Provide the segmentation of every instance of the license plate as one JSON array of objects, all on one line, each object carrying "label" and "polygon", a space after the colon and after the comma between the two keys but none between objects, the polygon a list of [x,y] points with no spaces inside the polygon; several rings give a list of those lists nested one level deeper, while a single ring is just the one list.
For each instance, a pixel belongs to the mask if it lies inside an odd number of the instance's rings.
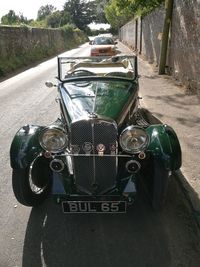
[{"label": "license plate", "polygon": [[66,213],[125,213],[126,211],[126,202],[124,201],[63,201],[62,204],[63,212]]},{"label": "license plate", "polygon": [[104,49],[105,50],[99,50],[100,53],[104,53],[108,52],[108,51]]}]

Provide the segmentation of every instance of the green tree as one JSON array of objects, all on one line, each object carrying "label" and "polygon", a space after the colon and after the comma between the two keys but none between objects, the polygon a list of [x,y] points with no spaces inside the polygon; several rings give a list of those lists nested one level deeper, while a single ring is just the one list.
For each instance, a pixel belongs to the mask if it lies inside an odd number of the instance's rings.
[{"label": "green tree", "polygon": [[105,15],[108,21],[114,29],[116,29],[120,27],[124,24],[131,19],[132,16],[130,11],[127,6],[125,6],[122,8],[118,6],[118,1],[116,0],[112,0],[105,8]]},{"label": "green tree", "polygon": [[21,13],[18,15],[15,14],[14,10],[10,10],[7,15],[2,16],[1,21],[2,24],[7,25],[11,25],[20,24],[22,23],[27,24],[28,22],[27,18],[23,16],[23,14]]},{"label": "green tree", "polygon": [[55,10],[56,12],[56,8],[52,5],[46,4],[48,5],[42,6],[40,7],[37,14],[37,20],[44,20],[47,16],[51,15]]},{"label": "green tree", "polygon": [[95,0],[93,4],[94,4],[94,11],[93,9],[94,15],[94,22],[99,23],[108,23],[108,22],[105,15],[105,10],[104,12],[105,7],[109,2],[109,0]]},{"label": "green tree", "polygon": [[94,1],[90,2],[87,2],[83,0],[69,0],[65,2],[64,7],[64,13],[66,13],[70,15],[70,23],[75,24],[78,29],[85,30],[87,27],[87,25],[94,21],[95,16],[94,13]]},{"label": "green tree", "polygon": [[68,24],[71,24],[71,18],[69,13],[68,12],[60,11],[56,10],[58,11],[53,12],[51,15],[47,16],[45,20],[46,24],[47,27],[54,28],[58,28]]},{"label": "green tree", "polygon": [[7,15],[2,16],[1,21],[1,23],[5,25],[9,25],[16,24],[18,20],[18,18],[14,11],[15,10],[10,10]]},{"label": "green tree", "polygon": [[164,2],[164,0],[123,0],[125,1],[117,0],[110,0],[108,4],[105,8],[105,11],[106,17],[108,21],[112,26],[112,27],[116,28],[121,26],[127,22],[132,18],[139,15],[144,15],[150,12]]},{"label": "green tree", "polygon": [[56,28],[60,27],[61,26],[62,16],[62,12],[60,11],[56,11],[54,12],[50,15],[49,15],[46,17],[46,21],[47,27]]}]

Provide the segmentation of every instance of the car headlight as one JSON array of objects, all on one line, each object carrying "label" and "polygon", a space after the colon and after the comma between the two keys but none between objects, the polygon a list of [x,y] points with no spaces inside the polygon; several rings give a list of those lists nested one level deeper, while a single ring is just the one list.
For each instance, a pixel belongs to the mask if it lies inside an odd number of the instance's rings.
[{"label": "car headlight", "polygon": [[49,128],[45,128],[41,133],[39,137],[39,142],[42,148],[48,151],[53,153],[57,153],[62,151],[66,148],[67,144],[67,136],[64,130],[60,128],[52,127],[47,127]]},{"label": "car headlight", "polygon": [[145,130],[137,126],[130,126],[123,130],[123,131],[120,136],[119,142],[123,150],[129,153],[133,153],[132,154],[141,152],[142,151],[147,147],[149,139],[147,134]]}]

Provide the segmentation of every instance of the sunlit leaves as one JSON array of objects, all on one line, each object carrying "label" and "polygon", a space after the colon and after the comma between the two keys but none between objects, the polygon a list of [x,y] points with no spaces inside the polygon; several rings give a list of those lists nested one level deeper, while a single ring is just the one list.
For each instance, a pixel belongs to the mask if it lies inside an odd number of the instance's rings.
[{"label": "sunlit leaves", "polygon": [[4,15],[1,19],[1,23],[5,25],[11,25],[26,24],[28,22],[27,18],[23,16],[24,15],[20,13],[19,15],[15,14],[15,11],[13,10],[11,10],[7,13],[9,14]]},{"label": "sunlit leaves", "polygon": [[110,0],[108,4],[105,8],[105,11],[106,17],[108,21],[112,26],[112,27],[117,28],[121,26],[130,20],[130,19],[136,17],[134,16],[144,15],[150,12],[161,4],[165,0],[122,0],[124,1],[118,0]]}]

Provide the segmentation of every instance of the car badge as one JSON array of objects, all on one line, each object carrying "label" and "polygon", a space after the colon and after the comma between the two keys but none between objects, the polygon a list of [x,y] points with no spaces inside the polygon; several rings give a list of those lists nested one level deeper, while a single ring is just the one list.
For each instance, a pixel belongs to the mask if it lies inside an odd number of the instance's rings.
[{"label": "car badge", "polygon": [[98,115],[94,113],[89,113],[89,117],[90,119],[94,119],[98,117]]},{"label": "car badge", "polygon": [[71,153],[75,155],[78,155],[80,151],[80,146],[78,145],[72,145],[70,146],[71,150]]},{"label": "car badge", "polygon": [[104,144],[98,144],[96,148],[97,148],[98,154],[98,155],[103,156],[104,152],[106,149],[106,148]]},{"label": "car badge", "polygon": [[85,142],[82,147],[84,151],[86,154],[86,155],[90,155],[91,151],[93,150],[93,146],[92,143],[89,142]]},{"label": "car badge", "polygon": [[116,154],[117,146],[115,143],[112,143],[111,145],[110,143],[110,147],[111,155],[115,155]]}]

